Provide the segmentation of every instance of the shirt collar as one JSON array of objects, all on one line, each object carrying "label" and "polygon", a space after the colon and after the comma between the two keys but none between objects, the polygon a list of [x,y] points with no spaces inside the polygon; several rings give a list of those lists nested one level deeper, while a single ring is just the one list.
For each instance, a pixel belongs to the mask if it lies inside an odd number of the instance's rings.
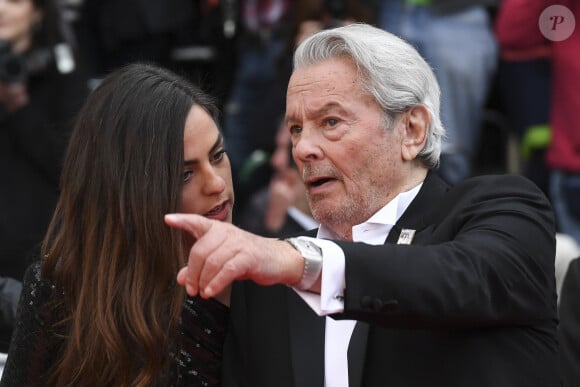
[{"label": "shirt collar", "polygon": [[[353,226],[352,231],[353,241],[357,241],[372,244],[383,244],[390,230],[406,210],[418,193],[423,183],[421,183],[411,189],[401,193],[394,198],[382,208],[373,215],[366,221],[360,224]],[[337,239],[335,233],[323,225],[321,225],[318,231],[317,237],[327,239]]]}]

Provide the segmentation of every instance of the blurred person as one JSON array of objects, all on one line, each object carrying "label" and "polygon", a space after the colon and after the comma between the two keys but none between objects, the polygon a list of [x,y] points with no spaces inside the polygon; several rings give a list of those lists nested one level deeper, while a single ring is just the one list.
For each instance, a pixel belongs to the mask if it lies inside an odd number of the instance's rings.
[{"label": "blurred person", "polygon": [[212,100],[198,88],[172,73],[152,65],[133,64],[111,73],[88,98],[78,117],[65,158],[59,201],[42,247],[42,259],[28,269],[20,301],[17,323],[0,386],[219,386],[221,348],[227,316],[227,293],[217,301],[188,296],[175,283],[175,275],[184,262],[193,240],[163,224],[163,214],[174,211],[199,214],[211,219],[231,222],[234,199],[229,161],[216,123],[217,111]]},{"label": "blurred person", "polygon": [[[555,3],[548,0],[537,1],[525,0],[505,0],[501,7],[497,26],[502,44],[513,50],[528,50],[535,47],[548,46],[551,70],[550,117],[550,141],[546,154],[546,162],[549,169],[550,198],[553,204],[560,232],[570,235],[580,245],[580,181],[580,104],[580,91],[571,80],[577,78],[580,73],[580,55],[577,49],[580,45],[580,32],[577,26],[566,39],[551,40],[544,36],[539,27],[539,23],[542,12]],[[566,7],[577,19],[580,15],[580,2],[567,0],[556,3],[562,7]]]},{"label": "blurred person", "polygon": [[550,198],[549,181],[549,170],[545,158],[551,135],[549,124],[551,89],[551,65],[550,61],[551,49],[548,41],[536,40],[535,44],[523,46],[514,45],[511,37],[520,33],[513,30],[522,16],[519,12],[513,12],[510,1],[502,1],[495,18],[495,30],[500,52],[497,75],[497,92],[501,110],[505,115],[509,123],[510,129],[516,134],[520,147],[520,153],[521,173],[533,180]]},{"label": "blurred person", "polygon": [[555,223],[550,203],[538,187],[521,175],[476,176],[450,187],[435,172],[445,131],[439,117],[439,85],[429,65],[411,45],[384,30],[367,25],[354,24],[316,33],[302,43],[295,52],[294,69],[288,85],[285,122],[292,139],[294,160],[304,183],[314,218],[322,224],[318,230],[285,240],[257,236],[232,225],[189,214],[167,214],[167,224],[185,230],[197,240],[189,253],[188,265],[176,277],[190,295],[213,296],[232,283],[229,326],[224,346],[222,386],[281,387],[324,386],[375,387],[474,386],[489,387],[538,386],[552,387],[559,384],[555,270]]},{"label": "blurred person", "polygon": [[247,163],[252,163],[251,154],[258,149],[268,153],[272,152],[274,133],[283,113],[284,101],[284,86],[287,80],[287,70],[281,64],[290,32],[290,14],[295,4],[294,0],[241,0],[239,4],[239,29],[236,41],[236,65],[231,89],[224,106],[223,125],[224,134],[230,153],[233,177],[240,209],[244,207],[248,197],[256,190],[267,183],[269,176],[263,173],[263,169],[256,170],[252,175],[252,181],[246,181],[243,171]]},{"label": "blurred person", "polygon": [[270,163],[273,173],[268,186],[258,191],[251,196],[247,207],[244,212],[239,218],[238,226],[256,234],[267,236],[287,236],[302,231],[316,228],[319,224],[313,219],[307,200],[305,188],[291,156],[291,136],[285,125],[281,124],[276,135],[276,147],[270,158]]},{"label": "blurred person", "polygon": [[229,89],[234,65],[232,49],[234,38],[227,35],[223,27],[233,10],[225,10],[234,6],[237,1],[187,0],[83,0],[79,6],[78,19],[75,23],[75,31],[78,38],[81,57],[89,71],[92,83],[96,83],[109,72],[117,68],[135,61],[145,61],[162,66],[185,76],[199,85],[216,97],[216,104],[221,107]]},{"label": "blurred person", "polygon": [[[580,32],[578,28],[578,18],[580,14],[580,3],[576,1],[555,1],[504,0],[498,16],[498,37],[501,44],[516,52],[528,52],[537,47],[543,47],[550,62],[550,141],[546,153],[546,163],[549,169],[550,200],[553,204],[559,230],[564,238],[568,236],[576,242],[572,244],[575,250],[580,242],[580,92],[574,81],[580,74],[580,55],[577,48],[580,44]],[[560,263],[561,269],[555,273],[564,278],[560,292],[558,312],[559,318],[560,363],[564,387],[578,386],[580,378],[580,296],[580,259],[569,260],[569,256]],[[562,30],[571,23],[568,15],[549,30],[553,35],[546,34],[546,30],[539,29],[562,14],[563,6],[576,18],[575,28],[571,29],[569,34],[562,35]],[[547,8],[556,4],[561,8],[551,11]]]},{"label": "blurred person", "polygon": [[537,40],[537,44],[533,44],[526,47],[513,45],[511,35],[520,33],[512,29],[519,24],[517,20],[522,17],[519,11],[514,12],[511,8],[511,0],[502,2],[498,9],[494,22],[495,32],[499,48],[499,59],[496,83],[498,100],[500,109],[507,119],[510,131],[514,133],[519,143],[519,168],[522,174],[534,181],[549,198],[549,171],[545,158],[550,139],[549,115],[551,92],[551,69],[550,58],[551,52],[550,45],[545,41]]},{"label": "blurred person", "polygon": [[566,275],[564,281],[560,298],[559,309],[560,322],[558,330],[559,334],[562,374],[565,387],[577,387],[580,380],[580,257],[571,261]]},{"label": "blurred person", "polygon": [[194,12],[194,2],[187,0],[83,0],[79,13],[77,32],[79,39],[79,45],[83,60],[89,69],[91,77],[99,79],[114,69],[135,61],[148,61],[170,69],[173,64],[171,57],[171,51],[183,32],[193,24]]},{"label": "blurred person", "polygon": [[478,148],[485,106],[497,63],[497,45],[493,31],[489,10],[495,8],[500,0],[384,0],[380,5],[378,26],[403,38],[413,44],[432,67],[442,90],[441,107],[441,119],[446,128],[446,137],[443,143],[439,173],[447,182],[454,184],[473,174],[473,164]]},{"label": "blurred person", "polygon": [[[20,282],[32,256],[36,255],[58,197],[58,180],[62,158],[73,120],[88,91],[84,71],[78,65],[74,48],[67,39],[66,29],[56,3],[50,0],[0,0],[0,173],[2,180],[0,187],[0,275]],[[0,319],[0,352],[7,352],[13,324]]]}]

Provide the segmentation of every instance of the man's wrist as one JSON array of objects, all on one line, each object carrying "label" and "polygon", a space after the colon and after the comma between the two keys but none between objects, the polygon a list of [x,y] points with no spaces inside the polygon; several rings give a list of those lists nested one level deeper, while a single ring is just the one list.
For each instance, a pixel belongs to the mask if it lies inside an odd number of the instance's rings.
[{"label": "man's wrist", "polygon": [[304,259],[304,268],[299,282],[292,287],[302,290],[308,290],[316,283],[320,276],[322,269],[322,249],[312,242],[307,239],[295,238],[284,239],[297,250]]}]

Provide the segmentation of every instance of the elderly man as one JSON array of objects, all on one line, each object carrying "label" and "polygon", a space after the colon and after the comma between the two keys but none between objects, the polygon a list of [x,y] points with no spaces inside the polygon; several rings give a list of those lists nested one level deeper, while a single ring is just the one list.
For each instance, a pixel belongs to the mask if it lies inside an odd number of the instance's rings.
[{"label": "elderly man", "polygon": [[226,224],[191,215],[171,214],[165,218],[169,225],[182,228],[198,239],[189,254],[189,263],[177,276],[190,295],[213,296],[233,282],[230,326],[224,349],[223,385],[257,387],[316,387],[535,386],[558,386],[556,296],[554,274],[555,235],[554,218],[548,201],[537,187],[521,176],[480,176],[450,187],[435,175],[444,130],[439,120],[439,87],[431,70],[415,49],[394,35],[368,25],[356,24],[317,33],[297,47],[287,93],[286,124],[292,136],[294,158],[305,184],[312,213],[321,226],[308,235],[282,240],[262,238]]}]

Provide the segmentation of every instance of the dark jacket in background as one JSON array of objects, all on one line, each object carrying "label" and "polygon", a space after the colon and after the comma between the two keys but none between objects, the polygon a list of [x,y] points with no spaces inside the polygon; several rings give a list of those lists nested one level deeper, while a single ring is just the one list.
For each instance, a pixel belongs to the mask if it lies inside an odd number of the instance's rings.
[{"label": "dark jacket in background", "polygon": [[[38,256],[39,247],[51,218],[59,193],[58,185],[61,165],[69,135],[72,129],[76,115],[87,94],[87,82],[81,70],[66,74],[59,73],[54,65],[49,65],[44,71],[31,75],[27,82],[30,103],[12,114],[0,112],[0,275],[21,281],[27,266]],[[0,325],[0,352],[6,352],[12,329]]]},{"label": "dark jacket in background", "polygon": [[187,28],[193,28],[195,12],[192,1],[188,0],[84,0],[81,10],[81,18],[78,24],[79,49],[84,62],[92,76],[101,76],[116,68],[134,61],[150,61],[169,68],[171,51],[175,44],[175,38]]}]

